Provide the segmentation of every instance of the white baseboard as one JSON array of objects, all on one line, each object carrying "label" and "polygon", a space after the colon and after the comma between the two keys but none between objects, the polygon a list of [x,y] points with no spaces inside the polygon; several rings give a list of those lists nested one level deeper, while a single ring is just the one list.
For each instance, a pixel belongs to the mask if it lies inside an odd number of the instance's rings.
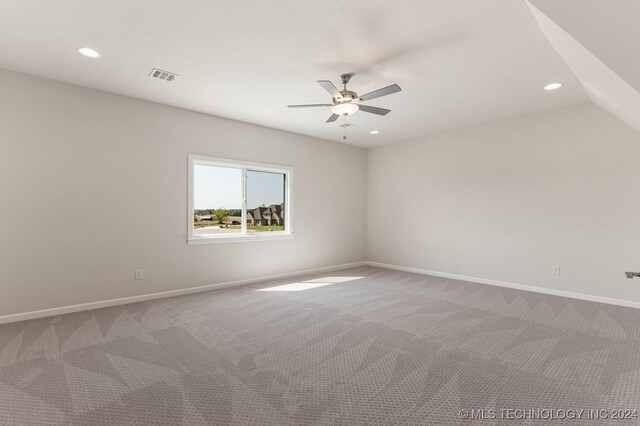
[{"label": "white baseboard", "polygon": [[251,284],[277,279],[320,273],[352,268],[366,265],[365,261],[351,263],[318,268],[247,279],[196,287],[147,294],[107,300],[34,311],[0,316],[0,324],[53,316],[58,315],[101,308],[121,305],[183,295]]},{"label": "white baseboard", "polygon": [[365,264],[371,266],[408,272],[425,275],[447,278],[464,281],[503,287],[546,294],[608,304],[640,309],[640,302],[623,300],[567,291],[514,283],[483,278],[422,269],[370,261]]}]

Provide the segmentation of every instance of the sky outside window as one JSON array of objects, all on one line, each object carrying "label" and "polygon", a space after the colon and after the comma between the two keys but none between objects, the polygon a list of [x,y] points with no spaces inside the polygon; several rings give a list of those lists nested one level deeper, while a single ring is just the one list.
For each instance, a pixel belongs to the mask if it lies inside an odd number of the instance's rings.
[{"label": "sky outside window", "polygon": [[248,209],[254,209],[261,206],[269,206],[273,204],[282,204],[284,201],[285,175],[281,173],[276,173],[253,171],[247,171],[247,205]]},{"label": "sky outside window", "polygon": [[[230,210],[242,208],[242,169],[200,165],[194,165],[194,209],[218,209],[222,208]],[[247,206],[250,210],[263,205],[268,206],[272,204],[282,204],[284,200],[285,176],[281,173],[276,173],[252,171],[247,171]]]},{"label": "sky outside window", "polygon": [[194,165],[194,207],[196,210],[203,209],[242,209],[242,170],[234,168],[217,167],[198,165]]}]

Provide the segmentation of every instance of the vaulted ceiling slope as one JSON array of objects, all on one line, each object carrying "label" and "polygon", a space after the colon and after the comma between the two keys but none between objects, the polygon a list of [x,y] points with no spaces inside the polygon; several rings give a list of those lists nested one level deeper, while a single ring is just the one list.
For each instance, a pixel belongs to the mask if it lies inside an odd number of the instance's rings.
[{"label": "vaulted ceiling slope", "polygon": [[[4,2],[0,16],[0,67],[119,94],[336,141],[342,141],[342,119],[327,125],[328,109],[287,109],[286,104],[325,103],[331,100],[316,81],[329,78],[337,85],[341,73],[354,73],[349,88],[361,94],[396,82],[404,90],[369,104],[392,110],[385,118],[361,112],[351,115],[347,143],[365,146],[415,139],[444,130],[562,107],[589,101],[580,83],[546,39],[524,0],[405,0],[391,4],[386,0],[351,0],[347,2],[280,0],[276,2],[187,0],[66,0],[62,2],[24,0]],[[153,66],[179,74],[172,83],[148,77]],[[93,60],[82,57],[75,50],[82,45],[97,49],[103,57]],[[548,93],[540,89],[553,80],[563,82],[563,89]]]},{"label": "vaulted ceiling slope", "polygon": [[576,76],[593,102],[633,128],[640,131],[640,59],[640,2],[633,0],[602,1],[598,0],[531,0],[527,3],[545,35]]}]

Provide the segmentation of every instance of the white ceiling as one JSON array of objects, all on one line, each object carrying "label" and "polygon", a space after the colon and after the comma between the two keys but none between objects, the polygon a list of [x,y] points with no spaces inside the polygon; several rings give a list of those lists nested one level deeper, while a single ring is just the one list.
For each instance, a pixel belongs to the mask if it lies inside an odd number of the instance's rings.
[{"label": "white ceiling", "polygon": [[640,93],[638,89],[640,85],[640,62],[638,58],[640,54],[640,28],[636,22],[640,16],[640,4],[635,0],[619,0],[610,4],[597,0],[566,0],[562,2],[555,2],[547,0],[533,0],[528,3],[534,16],[547,38],[567,64],[581,84],[589,98],[596,104],[630,126],[640,131]]},{"label": "white ceiling", "polygon": [[640,91],[640,0],[616,0],[612,1],[600,0],[531,0],[536,8],[546,15],[616,73],[636,90]]},{"label": "white ceiling", "polygon": [[[341,121],[326,125],[329,109],[287,109],[286,104],[330,102],[330,97],[315,81],[330,78],[337,86],[340,73],[356,72],[348,88],[361,94],[397,82],[404,91],[367,103],[393,110],[385,117],[359,112],[348,120],[357,126],[349,129],[347,143],[368,146],[413,139],[454,128],[557,108],[589,101],[581,86],[542,33],[524,0],[404,0],[396,1],[352,0],[347,2],[283,0],[274,1],[148,0],[0,0],[0,67],[106,91],[336,141],[342,141]],[[147,77],[153,66],[180,74],[172,84]],[[101,59],[91,60],[78,55],[75,48],[88,45],[102,53]],[[563,88],[554,92],[543,92],[542,87],[553,80],[563,82]],[[373,129],[381,131],[377,136],[368,134]]]}]

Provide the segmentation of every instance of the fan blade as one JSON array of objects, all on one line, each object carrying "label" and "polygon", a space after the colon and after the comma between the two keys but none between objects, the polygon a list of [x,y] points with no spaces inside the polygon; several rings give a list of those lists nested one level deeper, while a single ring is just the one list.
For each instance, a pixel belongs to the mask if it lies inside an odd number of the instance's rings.
[{"label": "fan blade", "polygon": [[365,105],[359,105],[359,110],[374,114],[380,115],[383,116],[389,113],[391,111],[390,110],[382,108]]},{"label": "fan blade", "polygon": [[328,123],[335,122],[339,117],[339,115],[337,114],[333,114],[327,119],[326,123]]},{"label": "fan blade", "polygon": [[288,108],[298,108],[317,107],[329,107],[333,105],[331,104],[304,104],[300,105],[287,105]]},{"label": "fan blade", "polygon": [[317,81],[326,91],[330,93],[332,97],[338,100],[342,100],[342,96],[338,90],[332,82],[327,80],[320,80],[318,81]]},{"label": "fan blade", "polygon": [[401,88],[396,84],[395,84],[370,92],[360,97],[361,101],[366,101],[377,98],[395,93],[401,91]]}]

